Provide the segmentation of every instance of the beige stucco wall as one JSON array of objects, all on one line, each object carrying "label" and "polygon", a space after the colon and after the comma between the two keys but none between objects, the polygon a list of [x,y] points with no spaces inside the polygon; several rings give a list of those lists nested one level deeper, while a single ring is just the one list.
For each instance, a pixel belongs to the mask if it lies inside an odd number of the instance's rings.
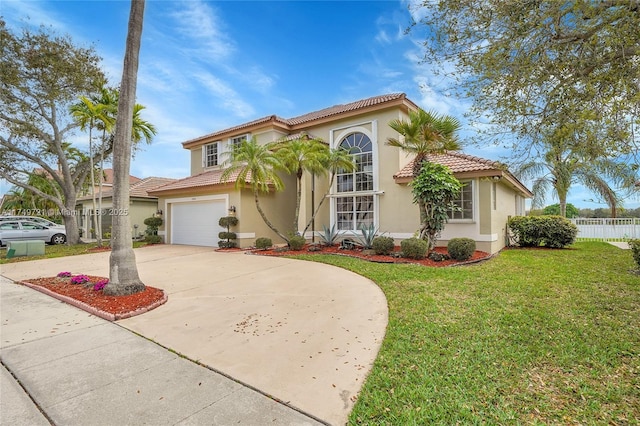
[{"label": "beige stucco wall", "polygon": [[[392,176],[412,159],[412,155],[386,144],[387,138],[400,136],[387,125],[392,119],[408,119],[406,115],[398,109],[387,109],[299,129],[307,132],[310,136],[320,138],[335,148],[343,138],[354,132],[362,132],[368,135],[373,142],[374,168],[374,185],[376,209],[376,225],[381,232],[393,237],[398,241],[413,236],[419,227],[419,214],[417,206],[413,204],[411,190],[406,184],[397,184]],[[453,237],[468,237],[476,240],[478,249],[494,253],[505,245],[505,224],[508,216],[515,214],[515,191],[502,181],[497,182],[494,207],[493,181],[488,178],[473,178],[474,192],[474,219],[461,221],[450,221],[442,233],[440,245],[445,245]],[[230,197],[229,204],[236,206],[240,223],[236,231],[240,234],[239,244],[244,247],[252,245],[257,237],[264,236],[272,238],[275,243],[282,242],[263,222],[256,210],[251,192],[243,191],[242,195],[226,190]],[[267,215],[282,232],[286,233],[292,230],[293,211],[295,207],[295,176],[285,176],[286,189],[284,193],[261,196],[261,202]],[[328,189],[328,176],[312,179],[310,174],[305,174],[302,183],[303,187],[298,225],[298,229],[302,230],[312,217],[313,211],[312,206],[317,206]],[[335,199],[327,198],[317,216],[315,222],[316,235],[322,231],[322,227],[331,225]],[[252,135],[261,143],[271,142],[284,136],[280,130],[255,131]],[[191,153],[193,175],[202,172],[202,148],[194,148]],[[312,235],[309,230],[305,236],[310,240]],[[312,188],[315,194],[312,202]]]}]

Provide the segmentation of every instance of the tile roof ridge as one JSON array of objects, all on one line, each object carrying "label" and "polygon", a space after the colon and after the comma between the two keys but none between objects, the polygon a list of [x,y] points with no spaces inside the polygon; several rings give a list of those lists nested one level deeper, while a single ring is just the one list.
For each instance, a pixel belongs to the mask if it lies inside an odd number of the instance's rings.
[{"label": "tile roof ridge", "polygon": [[342,104],[338,104],[290,118],[287,121],[289,125],[293,125],[307,122],[316,119],[323,118],[358,109],[368,106],[376,105],[393,100],[406,98],[406,94],[402,92],[396,92],[387,94],[373,96],[366,98]]},{"label": "tile roof ridge", "polygon": [[486,159],[481,157],[468,154],[458,151],[445,151],[445,155],[446,154],[473,161],[496,167],[502,168],[504,165],[498,161]]}]

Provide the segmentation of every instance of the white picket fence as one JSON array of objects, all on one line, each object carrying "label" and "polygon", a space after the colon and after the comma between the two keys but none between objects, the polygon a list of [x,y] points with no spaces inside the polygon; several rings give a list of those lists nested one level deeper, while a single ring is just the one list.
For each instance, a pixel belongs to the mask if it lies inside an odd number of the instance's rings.
[{"label": "white picket fence", "polygon": [[577,226],[579,231],[577,236],[578,240],[586,241],[590,240],[609,241],[624,241],[630,239],[640,238],[640,218],[575,218],[569,220]]}]

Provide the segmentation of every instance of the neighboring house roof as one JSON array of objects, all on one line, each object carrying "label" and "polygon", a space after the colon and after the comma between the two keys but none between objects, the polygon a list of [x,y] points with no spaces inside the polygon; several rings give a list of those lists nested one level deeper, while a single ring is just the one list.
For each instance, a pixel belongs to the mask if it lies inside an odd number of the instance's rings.
[{"label": "neighboring house roof", "polygon": [[407,109],[412,109],[416,110],[420,108],[407,98],[405,93],[396,93],[376,96],[361,100],[345,104],[341,104],[319,110],[288,119],[273,115],[268,116],[209,134],[202,136],[183,142],[183,147],[187,149],[225,137],[230,137],[268,126],[279,128],[286,133],[302,130],[306,126],[327,120],[339,115],[346,117],[355,114],[360,114],[369,110],[376,110],[385,108],[390,106],[403,105]]},{"label": "neighboring house roof", "polygon": [[[427,156],[427,160],[431,162],[441,164],[448,167],[457,178],[486,177],[492,177],[505,178],[510,184],[528,197],[534,196],[515,176],[508,171],[506,166],[502,163],[458,152],[449,151],[442,154],[433,154]],[[397,183],[409,183],[414,177],[413,170],[415,161],[412,160],[393,176]]]},{"label": "neighboring house roof", "polygon": [[[149,192],[153,194],[160,194],[172,191],[178,190],[200,188],[222,184],[235,183],[239,176],[240,170],[233,171],[228,178],[223,180],[222,176],[225,170],[211,170],[192,176],[174,181],[174,182],[155,188]],[[249,172],[246,178],[246,182],[250,183],[251,175]]]},{"label": "neighboring house roof", "polygon": [[[130,197],[143,198],[157,198],[156,196],[150,195],[150,191],[156,188],[176,181],[177,179],[158,177],[148,177],[143,179],[138,179],[130,187]],[[109,198],[113,196],[113,189],[112,185],[104,188],[103,187],[102,198]],[[92,200],[91,194],[86,196],[78,197],[77,201]],[[95,195],[98,195],[97,191]]]},{"label": "neighboring house roof", "polygon": [[[113,169],[109,168],[105,168],[107,169],[103,169],[103,184],[109,185],[113,185],[114,180],[114,176]],[[129,178],[129,184],[133,184],[141,180],[140,178],[130,175]]]}]

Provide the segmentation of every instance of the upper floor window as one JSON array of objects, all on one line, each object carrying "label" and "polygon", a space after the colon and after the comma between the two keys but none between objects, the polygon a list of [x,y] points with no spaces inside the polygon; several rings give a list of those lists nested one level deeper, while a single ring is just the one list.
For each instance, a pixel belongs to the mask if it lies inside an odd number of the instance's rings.
[{"label": "upper floor window", "polygon": [[462,181],[463,186],[457,198],[453,203],[456,209],[452,209],[448,214],[449,219],[455,219],[472,220],[474,216],[473,215],[473,181]]},{"label": "upper floor window", "polygon": [[203,167],[211,167],[219,165],[218,150],[218,143],[217,142],[204,145],[203,150]]},{"label": "upper floor window", "polygon": [[242,142],[246,141],[248,139],[248,135],[243,135],[231,138],[230,138],[229,142],[229,146],[230,150],[232,150],[236,148],[242,144]]}]

